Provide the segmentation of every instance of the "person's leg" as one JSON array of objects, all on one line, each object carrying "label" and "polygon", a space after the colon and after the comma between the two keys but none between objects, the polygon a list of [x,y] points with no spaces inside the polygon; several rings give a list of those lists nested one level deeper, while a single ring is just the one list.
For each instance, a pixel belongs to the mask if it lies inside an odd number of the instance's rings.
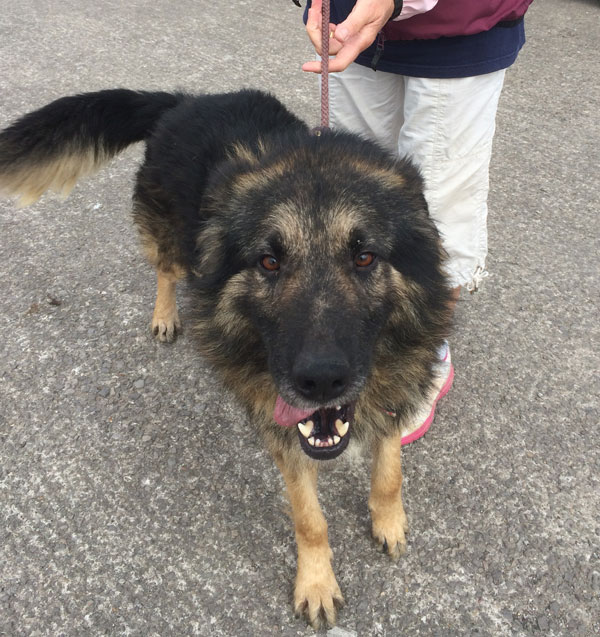
[{"label": "person's leg", "polygon": [[[445,79],[405,78],[403,124],[400,132],[398,148],[399,154],[409,156],[419,166],[425,181],[425,193],[430,213],[440,232],[444,246],[449,256],[447,271],[454,289],[453,306],[457,301],[462,285],[474,292],[486,276],[485,263],[487,252],[487,200],[489,185],[488,178],[497,107],[504,77],[504,70],[472,78]],[[435,369],[435,382],[428,401],[403,431],[403,442],[407,443],[420,437],[426,432],[433,420],[437,403],[450,389],[455,374],[447,345],[440,352],[440,360]]]},{"label": "person's leg", "polygon": [[398,148],[399,154],[411,157],[420,168],[425,180],[425,193],[430,213],[440,231],[445,248],[449,255],[448,271],[452,284],[457,288],[464,285],[472,292],[486,275],[485,266],[487,251],[487,199],[489,187],[488,177],[497,106],[504,79],[504,70],[470,78],[445,79],[405,78],[404,121],[400,132]]},{"label": "person's leg", "polygon": [[375,72],[371,69],[357,64],[351,64],[346,70],[329,76],[330,96],[330,128],[348,130],[375,141],[392,152],[397,152],[399,134],[402,125],[404,84],[402,76],[379,71]]},{"label": "person's leg", "polygon": [[[462,285],[473,291],[486,276],[487,234],[486,224],[487,212],[488,174],[497,105],[504,78],[504,71],[471,78],[443,80],[415,78],[380,72],[353,63],[344,73],[331,75],[331,120],[333,128],[344,128],[363,135],[412,158],[419,165],[425,180],[425,193],[431,215],[440,231],[444,245],[449,255],[448,273],[454,288],[453,306],[457,301]],[[447,343],[440,353],[436,382],[429,401],[403,431],[402,443],[412,442],[424,434],[432,422],[437,402],[450,389],[454,372]],[[392,147],[397,138],[397,148]]]},{"label": "person's leg", "polygon": [[[375,72],[370,69],[353,63],[344,72],[330,75],[330,123],[332,128],[348,130],[375,141],[395,154],[398,153],[400,133],[404,123],[404,106],[406,83],[404,76],[379,71]],[[453,376],[448,348],[441,355],[441,364],[443,368],[440,380],[432,390],[432,396],[411,422],[405,424],[401,434],[401,444],[406,444],[421,437],[428,429],[433,419],[435,407],[438,401],[450,388]]]}]

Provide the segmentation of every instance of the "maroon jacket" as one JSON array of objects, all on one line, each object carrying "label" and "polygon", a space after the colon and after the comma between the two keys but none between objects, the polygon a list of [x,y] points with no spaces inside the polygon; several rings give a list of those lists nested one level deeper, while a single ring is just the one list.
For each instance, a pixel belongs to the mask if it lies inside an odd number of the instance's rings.
[{"label": "maroon jacket", "polygon": [[388,22],[384,29],[385,39],[392,40],[434,39],[445,36],[457,36],[470,35],[486,31],[501,23],[509,23],[522,17],[533,0],[439,0],[438,4],[430,11],[405,20]]}]

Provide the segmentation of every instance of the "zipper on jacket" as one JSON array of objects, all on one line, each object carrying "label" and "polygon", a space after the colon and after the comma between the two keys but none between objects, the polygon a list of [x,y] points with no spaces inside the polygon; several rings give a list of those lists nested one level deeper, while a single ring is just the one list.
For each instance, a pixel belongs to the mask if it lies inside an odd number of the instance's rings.
[{"label": "zipper on jacket", "polygon": [[379,31],[377,38],[376,50],[372,58],[370,67],[371,66],[372,70],[377,71],[377,66],[382,56],[384,51],[384,47],[385,37],[383,31]]}]

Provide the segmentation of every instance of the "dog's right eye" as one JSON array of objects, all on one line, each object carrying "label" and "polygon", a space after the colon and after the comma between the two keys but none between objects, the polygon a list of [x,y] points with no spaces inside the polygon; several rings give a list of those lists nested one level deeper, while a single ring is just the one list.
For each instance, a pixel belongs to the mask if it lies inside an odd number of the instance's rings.
[{"label": "dog's right eye", "polygon": [[260,259],[260,265],[266,270],[270,272],[274,272],[280,269],[280,264],[279,260],[275,257],[271,255],[263,255]]},{"label": "dog's right eye", "polygon": [[364,252],[357,255],[354,260],[355,265],[359,268],[366,268],[372,265],[376,259],[376,255],[371,252]]}]

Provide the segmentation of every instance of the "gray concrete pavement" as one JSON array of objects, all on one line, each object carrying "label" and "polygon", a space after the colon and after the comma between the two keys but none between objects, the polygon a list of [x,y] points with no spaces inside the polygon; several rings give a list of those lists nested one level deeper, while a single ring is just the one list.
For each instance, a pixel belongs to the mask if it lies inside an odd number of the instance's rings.
[{"label": "gray concrete pavement", "polygon": [[[203,361],[193,354],[187,332],[171,347],[153,343],[148,331],[154,288],[152,272],[141,257],[128,214],[133,173],[142,149],[133,149],[77,188],[65,203],[49,196],[31,208],[17,211],[10,202],[0,201],[0,323],[4,325],[0,361],[0,635],[308,635],[314,632],[292,616],[290,604],[296,553],[280,477],[244,419]],[[500,108],[491,179],[489,279],[481,292],[460,302],[452,345],[457,377],[427,437],[405,449],[405,502],[412,530],[407,555],[395,565],[376,552],[370,541],[367,508],[368,471],[365,462],[336,464],[321,481],[321,499],[328,520],[338,579],[347,601],[335,635],[566,635],[590,637],[600,632],[599,273],[599,4],[591,0],[536,0],[528,15],[528,43],[508,75]],[[63,94],[114,87],[221,91],[250,86],[270,89],[310,123],[318,120],[317,82],[298,70],[311,53],[300,24],[300,11],[290,2],[147,1],[0,0],[0,125]]]}]

